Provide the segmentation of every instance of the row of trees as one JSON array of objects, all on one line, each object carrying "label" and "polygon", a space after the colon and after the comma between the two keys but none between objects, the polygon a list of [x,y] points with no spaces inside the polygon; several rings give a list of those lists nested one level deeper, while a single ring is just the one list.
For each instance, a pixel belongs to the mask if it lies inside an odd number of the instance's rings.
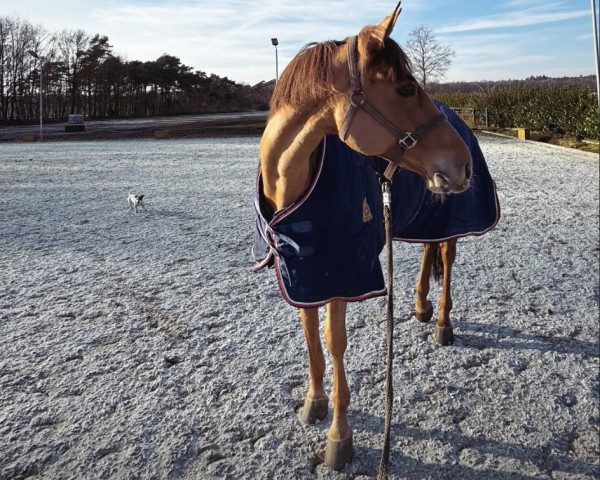
[{"label": "row of trees", "polygon": [[44,118],[48,120],[64,120],[70,113],[81,113],[94,118],[164,115],[229,111],[254,108],[266,108],[262,84],[253,88],[213,74],[209,75],[182,64],[178,57],[166,54],[153,61],[127,61],[114,52],[107,36],[96,35],[92,36],[81,30],[66,30],[53,34],[20,18],[0,16],[0,122],[30,121],[38,117],[38,105],[41,72]]},{"label": "row of trees", "polygon": [[[251,108],[267,109],[274,82],[261,83],[253,87],[236,83],[228,79],[198,71],[181,63],[179,58],[166,54],[151,62],[127,61],[113,53],[108,37],[99,35],[91,36],[81,30],[66,30],[53,34],[20,18],[0,16],[0,121],[31,121],[38,117],[39,81],[41,72],[44,115],[47,120],[62,120],[70,113],[82,113],[89,117],[122,117],[164,115],[238,110]],[[439,44],[431,30],[423,25],[412,30],[408,41],[404,47],[412,61],[416,77],[426,88],[429,81],[442,78],[449,66],[454,52],[450,47]]]},{"label": "row of trees", "polygon": [[[114,52],[107,36],[91,36],[81,30],[66,30],[53,34],[20,18],[0,16],[0,122],[30,122],[39,119],[40,71],[45,120],[64,120],[70,113],[82,113],[88,117],[101,118],[134,117],[267,109],[275,81],[261,83],[251,87],[215,75],[193,70],[174,56],[165,54],[153,61],[126,61]],[[404,48],[411,59],[415,76],[433,97],[453,107],[470,108],[488,112],[489,126],[506,127],[524,126],[543,131],[573,133],[581,137],[598,137],[598,111],[592,77],[580,79],[554,79],[543,77],[530,78],[524,81],[435,83],[444,76],[454,54],[450,47],[439,44],[431,30],[423,25],[413,30]]]}]

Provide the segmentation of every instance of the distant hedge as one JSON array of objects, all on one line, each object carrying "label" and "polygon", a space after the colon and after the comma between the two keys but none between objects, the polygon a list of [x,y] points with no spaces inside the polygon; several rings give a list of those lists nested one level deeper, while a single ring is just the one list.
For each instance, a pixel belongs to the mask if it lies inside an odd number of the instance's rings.
[{"label": "distant hedge", "polygon": [[598,138],[600,134],[598,107],[595,89],[588,85],[515,85],[496,88],[485,91],[464,93],[460,92],[434,92],[431,96],[447,105],[458,108],[473,108],[479,111],[487,110],[489,127],[506,128],[530,128],[537,131],[556,133],[569,133],[581,138]]}]

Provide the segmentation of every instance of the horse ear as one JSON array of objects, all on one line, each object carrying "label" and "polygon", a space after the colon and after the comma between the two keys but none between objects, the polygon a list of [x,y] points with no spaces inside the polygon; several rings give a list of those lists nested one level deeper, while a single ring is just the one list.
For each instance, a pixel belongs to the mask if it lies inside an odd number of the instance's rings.
[{"label": "horse ear", "polygon": [[370,48],[374,47],[377,49],[383,49],[385,40],[391,35],[397,19],[400,14],[402,9],[400,8],[401,2],[399,2],[392,12],[388,15],[376,26],[372,26],[368,29],[370,39],[368,43]]},{"label": "horse ear", "polygon": [[383,27],[385,32],[384,35],[384,39],[388,38],[391,34],[398,18],[402,10],[401,5],[401,1],[399,1],[394,10],[380,22],[379,27]]}]

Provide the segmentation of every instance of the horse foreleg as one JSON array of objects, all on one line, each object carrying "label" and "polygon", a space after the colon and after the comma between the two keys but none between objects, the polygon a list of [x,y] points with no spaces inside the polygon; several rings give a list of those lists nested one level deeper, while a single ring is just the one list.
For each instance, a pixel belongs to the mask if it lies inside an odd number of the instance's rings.
[{"label": "horse foreleg", "polygon": [[300,413],[300,418],[302,422],[309,424],[314,424],[319,420],[323,420],[328,415],[328,399],[323,387],[323,379],[325,368],[325,361],[319,336],[319,321],[317,308],[311,308],[309,309],[300,309],[300,315],[306,341],[309,361],[308,362],[310,381],[309,386],[303,407]]},{"label": "horse foreleg", "polygon": [[441,243],[441,256],[443,267],[443,279],[441,293],[439,303],[439,312],[436,327],[435,339],[438,344],[446,345],[454,340],[453,329],[450,320],[450,312],[453,306],[451,294],[451,276],[452,266],[455,260],[456,254],[456,239],[450,241]]},{"label": "horse foreleg", "polygon": [[433,307],[431,301],[427,298],[430,290],[430,276],[436,250],[440,244],[434,243],[425,243],[423,246],[422,259],[420,271],[417,279],[416,288],[415,315],[417,319],[422,322],[427,322],[432,318],[433,312]]},{"label": "horse foreleg", "polygon": [[350,394],[344,368],[343,358],[347,345],[347,340],[345,323],[346,303],[342,301],[333,301],[327,305],[327,313],[324,328],[325,339],[331,358],[333,373],[333,419],[328,434],[328,439],[325,454],[325,463],[334,470],[341,470],[352,458],[352,432],[347,421],[347,410],[350,400]]}]

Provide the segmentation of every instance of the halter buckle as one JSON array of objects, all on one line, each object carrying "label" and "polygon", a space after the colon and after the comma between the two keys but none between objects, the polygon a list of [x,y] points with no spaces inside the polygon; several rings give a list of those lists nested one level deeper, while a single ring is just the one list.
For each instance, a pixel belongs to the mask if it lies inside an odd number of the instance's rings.
[{"label": "halter buckle", "polygon": [[[366,97],[363,91],[361,90],[357,90],[359,91],[354,91],[351,97],[351,103],[353,107],[358,108],[364,105],[365,101],[366,101]],[[356,99],[360,99],[357,103]]]},{"label": "halter buckle", "polygon": [[407,132],[405,136],[404,137],[399,139],[398,144],[406,150],[408,150],[416,146],[418,139],[414,138],[412,135],[413,132]]}]

